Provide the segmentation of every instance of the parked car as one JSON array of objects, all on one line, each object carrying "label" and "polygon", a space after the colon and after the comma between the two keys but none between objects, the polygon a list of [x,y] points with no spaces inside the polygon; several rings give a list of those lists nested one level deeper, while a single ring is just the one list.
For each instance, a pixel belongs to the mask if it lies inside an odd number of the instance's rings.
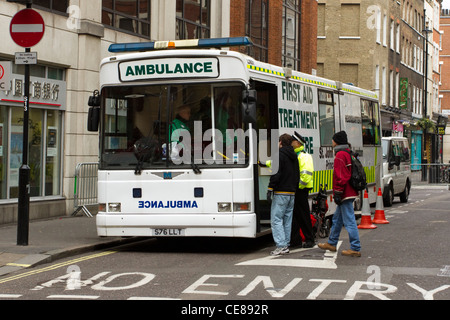
[{"label": "parked car", "polygon": [[400,196],[400,201],[405,203],[408,201],[411,185],[411,175],[410,152],[409,144],[407,139],[403,137],[383,137],[382,140],[383,164],[382,170],[383,198],[384,206],[388,207],[392,206],[394,196]]}]

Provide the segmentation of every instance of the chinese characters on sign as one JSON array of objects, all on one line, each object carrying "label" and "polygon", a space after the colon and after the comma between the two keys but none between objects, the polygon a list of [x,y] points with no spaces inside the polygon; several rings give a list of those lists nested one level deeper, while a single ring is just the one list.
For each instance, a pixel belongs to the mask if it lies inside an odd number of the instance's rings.
[{"label": "chinese characters on sign", "polygon": [[[47,102],[54,101],[58,101],[60,88],[59,84],[37,81],[31,81],[30,84],[30,98],[41,99],[49,101]],[[11,93],[12,96],[17,97],[22,97],[24,93],[24,81],[21,79],[12,79],[11,91],[5,91],[5,95],[7,96]]]}]

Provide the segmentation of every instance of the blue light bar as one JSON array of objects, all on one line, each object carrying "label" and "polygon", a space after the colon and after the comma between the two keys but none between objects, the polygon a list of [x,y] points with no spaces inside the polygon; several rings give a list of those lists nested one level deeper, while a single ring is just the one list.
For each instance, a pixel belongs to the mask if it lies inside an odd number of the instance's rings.
[{"label": "blue light bar", "polygon": [[215,38],[199,39],[198,42],[198,47],[221,47],[242,46],[246,46],[253,45],[253,43],[249,37],[227,37],[225,38]]},{"label": "blue light bar", "polygon": [[134,43],[114,44],[110,44],[108,51],[111,52],[124,52],[143,51],[147,51],[154,50],[154,42],[138,42]]},{"label": "blue light bar", "polygon": [[213,48],[237,46],[249,46],[254,44],[249,37],[228,37],[226,38],[219,38],[197,39],[184,40],[166,41],[142,42],[115,44],[111,44],[109,48],[109,52],[122,52],[145,51],[169,49],[186,48]]}]

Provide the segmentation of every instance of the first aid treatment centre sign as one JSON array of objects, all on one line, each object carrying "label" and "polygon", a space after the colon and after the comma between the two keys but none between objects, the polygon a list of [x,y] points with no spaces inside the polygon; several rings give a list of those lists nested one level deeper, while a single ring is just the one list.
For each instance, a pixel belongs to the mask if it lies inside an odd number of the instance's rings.
[{"label": "first aid treatment centre sign", "polygon": [[217,58],[185,58],[181,59],[177,58],[165,58],[161,59],[151,59],[131,61],[121,62],[119,65],[120,81],[133,81],[163,78],[217,78],[219,75],[219,64]]}]

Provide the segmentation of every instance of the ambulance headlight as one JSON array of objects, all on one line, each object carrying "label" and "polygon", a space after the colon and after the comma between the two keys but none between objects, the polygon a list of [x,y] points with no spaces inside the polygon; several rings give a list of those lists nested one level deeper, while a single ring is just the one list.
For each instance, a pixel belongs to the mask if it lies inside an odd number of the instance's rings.
[{"label": "ambulance headlight", "polygon": [[218,212],[231,212],[231,203],[218,203]]},{"label": "ambulance headlight", "polygon": [[108,206],[108,212],[121,212],[121,203],[109,203]]}]

